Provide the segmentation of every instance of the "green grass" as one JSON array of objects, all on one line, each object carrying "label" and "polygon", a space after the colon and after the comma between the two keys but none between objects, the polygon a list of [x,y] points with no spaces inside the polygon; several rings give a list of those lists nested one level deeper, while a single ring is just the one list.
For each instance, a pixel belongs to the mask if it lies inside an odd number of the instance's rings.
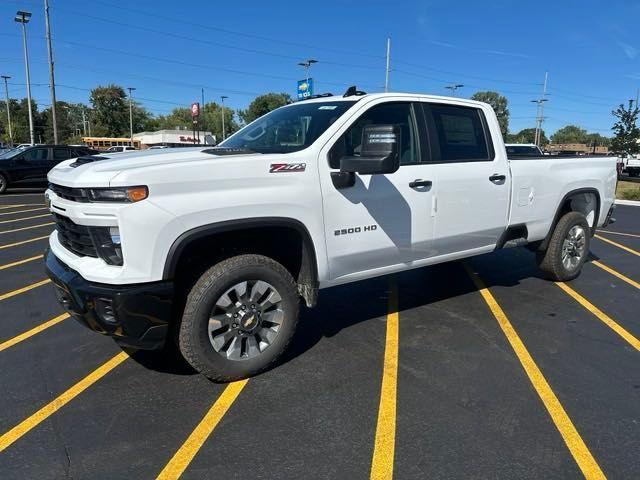
[{"label": "green grass", "polygon": [[616,199],[633,200],[640,201],[640,183],[636,183],[623,181],[619,181],[617,185],[616,194]]}]

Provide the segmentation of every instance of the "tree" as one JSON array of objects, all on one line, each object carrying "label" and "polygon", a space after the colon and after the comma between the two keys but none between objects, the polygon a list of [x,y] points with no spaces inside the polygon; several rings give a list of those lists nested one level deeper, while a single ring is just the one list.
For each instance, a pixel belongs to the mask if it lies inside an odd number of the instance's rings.
[{"label": "tree", "polygon": [[575,125],[568,125],[556,131],[551,137],[551,141],[556,144],[568,144],[572,143],[587,144],[589,143],[589,136],[586,130],[579,127]]},{"label": "tree", "polygon": [[129,129],[129,111],[126,93],[121,86],[111,84],[107,86],[98,86],[91,91],[90,100],[93,108],[92,112],[93,126],[94,134],[98,136],[104,135],[113,136],[123,136]]},{"label": "tree", "polygon": [[[9,103],[11,115],[11,119],[13,138],[14,144],[27,143],[30,141],[29,127],[29,118],[27,104],[27,99],[25,98],[19,101],[14,99],[10,99]],[[44,141],[43,134],[45,127],[45,120],[41,112],[37,111],[37,105],[32,99],[32,110],[34,129],[34,139],[36,143],[41,143]],[[6,113],[6,101],[0,102],[0,139],[4,142],[9,142],[9,137]]]},{"label": "tree", "polygon": [[486,103],[492,106],[497,116],[501,131],[503,136],[506,136],[508,131],[509,117],[508,102],[507,98],[494,91],[479,91],[472,95],[470,99]]},{"label": "tree", "polygon": [[627,110],[621,103],[618,108],[611,113],[618,119],[612,128],[615,136],[612,140],[611,144],[613,151],[622,152],[630,154],[635,154],[640,152],[640,145],[637,143],[640,138],[640,130],[637,125],[638,116],[640,111],[637,105],[633,107],[633,100],[629,100],[629,105]]},{"label": "tree", "polygon": [[[221,105],[213,102],[201,106],[200,111],[199,126],[200,130],[209,131],[214,135],[218,142],[222,140],[222,124]],[[156,124],[157,129],[183,129],[187,131],[192,131],[193,127],[190,108],[185,107],[183,108],[174,108],[170,115],[159,116],[151,122]],[[227,137],[231,134],[238,130],[239,126],[234,117],[234,111],[225,107],[224,111],[225,123],[225,133]]]},{"label": "tree", "polygon": [[[505,138],[506,143],[535,143],[535,128],[528,128],[520,131],[520,132],[513,134],[508,134]],[[544,130],[540,130],[540,145],[545,145],[549,143],[548,139],[545,134]]]},{"label": "tree", "polygon": [[277,108],[288,104],[292,102],[290,95],[286,93],[268,93],[257,97],[251,102],[246,110],[239,110],[238,115],[243,123],[247,124],[267,113]]}]

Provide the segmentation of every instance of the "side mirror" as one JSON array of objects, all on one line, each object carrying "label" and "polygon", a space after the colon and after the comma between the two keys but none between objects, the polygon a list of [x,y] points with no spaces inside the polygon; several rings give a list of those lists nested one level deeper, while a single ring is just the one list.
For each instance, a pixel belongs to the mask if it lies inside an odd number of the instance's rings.
[{"label": "side mirror", "polygon": [[401,142],[401,135],[400,128],[395,125],[368,125],[363,128],[361,147],[361,151],[359,156],[345,156],[340,159],[340,170],[344,172],[366,174],[380,174],[393,173],[399,169],[400,163],[399,147]]}]

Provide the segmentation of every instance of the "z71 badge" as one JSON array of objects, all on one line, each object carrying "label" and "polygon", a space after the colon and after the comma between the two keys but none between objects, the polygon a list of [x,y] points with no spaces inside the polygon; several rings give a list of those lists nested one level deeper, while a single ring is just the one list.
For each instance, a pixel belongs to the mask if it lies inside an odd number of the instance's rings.
[{"label": "z71 badge", "polygon": [[306,168],[306,163],[271,163],[269,173],[274,173],[295,172],[304,172]]}]

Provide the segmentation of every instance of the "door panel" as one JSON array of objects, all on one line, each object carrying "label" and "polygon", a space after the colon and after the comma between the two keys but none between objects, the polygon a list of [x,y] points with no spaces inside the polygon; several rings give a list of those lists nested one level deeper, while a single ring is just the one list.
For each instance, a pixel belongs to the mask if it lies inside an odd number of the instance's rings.
[{"label": "door panel", "polygon": [[32,184],[41,183],[46,176],[48,169],[48,157],[49,149],[45,147],[39,148],[31,148],[27,150],[15,160],[15,177],[18,182]]},{"label": "door panel", "polygon": [[436,182],[436,221],[433,247],[436,255],[455,253],[495,245],[505,228],[507,222],[510,188],[510,176],[506,159],[503,152],[495,152],[485,117],[481,110],[476,108],[448,105],[426,105],[425,112],[433,145],[434,175]]},{"label": "door panel", "polygon": [[375,124],[392,124],[400,126],[401,135],[400,145],[401,167],[395,173],[382,175],[355,175],[355,185],[347,188],[336,188],[331,179],[327,164],[336,172],[339,168],[339,158],[331,154],[328,147],[321,152],[320,157],[326,242],[332,279],[351,274],[413,261],[430,256],[433,231],[433,219],[431,212],[433,195],[432,186],[409,185],[416,180],[431,180],[432,166],[421,163],[420,144],[414,109],[410,102],[398,102],[372,106],[357,118],[333,145],[340,150],[340,155],[358,155],[363,125]]}]

